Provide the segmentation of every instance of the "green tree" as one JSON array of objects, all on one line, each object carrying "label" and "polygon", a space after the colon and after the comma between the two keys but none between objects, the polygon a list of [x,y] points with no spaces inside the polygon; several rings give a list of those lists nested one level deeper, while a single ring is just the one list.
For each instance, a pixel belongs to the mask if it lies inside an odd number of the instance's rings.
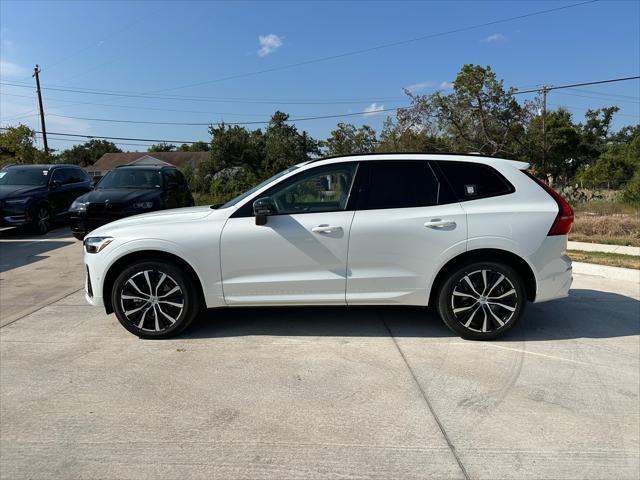
[{"label": "green tree", "polygon": [[34,163],[45,157],[44,152],[40,152],[35,146],[35,131],[24,125],[13,126],[0,131],[0,167],[7,164],[16,163]]},{"label": "green tree", "polygon": [[592,110],[588,110],[585,115],[585,122],[578,125],[581,133],[581,142],[577,152],[577,158],[574,173],[578,169],[594,163],[606,149],[608,144],[612,141],[612,133],[611,128],[614,115],[618,112],[619,108],[614,106]]},{"label": "green tree", "polygon": [[176,151],[185,152],[204,152],[210,150],[210,145],[203,141],[199,141],[192,144],[183,144],[178,147]]},{"label": "green tree", "polygon": [[640,170],[640,135],[636,135],[630,144],[610,144],[594,163],[585,165],[576,176],[576,180],[587,187],[599,187],[606,186],[612,188],[618,188],[622,187],[634,177]]},{"label": "green tree", "polygon": [[498,80],[490,66],[484,67],[466,64],[462,67],[453,84],[454,91],[450,94],[434,93],[430,102],[423,102],[431,111],[425,112],[430,119],[433,115],[437,120],[438,127],[449,139],[453,148],[461,153],[473,151],[491,155],[498,155],[514,158],[520,150],[526,127],[535,106],[531,101],[520,105],[513,95],[515,88],[504,89],[503,80]]},{"label": "green tree", "polygon": [[264,159],[265,153],[265,143],[264,136],[261,130],[248,131],[246,128],[239,126],[229,126],[222,123],[215,126],[210,126],[209,131],[211,135],[210,154],[210,162],[209,169],[212,174],[229,167],[245,167],[257,173],[260,169]]},{"label": "green tree", "polygon": [[380,135],[380,139],[376,150],[381,153],[404,152],[421,152],[425,153],[434,152],[444,152],[453,150],[447,138],[433,134],[428,128],[423,128],[418,124],[406,120],[399,111],[399,117],[395,120],[389,117],[385,120]]},{"label": "green tree", "polygon": [[522,144],[521,158],[531,163],[541,177],[567,183],[574,173],[578,163],[579,151],[582,140],[580,131],[578,126],[574,124],[571,113],[562,107],[554,111],[547,111],[545,122],[546,141],[543,137],[543,120],[541,115],[533,117],[530,122]]},{"label": "green tree", "polygon": [[359,153],[369,153],[375,151],[377,145],[376,132],[369,125],[364,125],[358,129],[352,124],[338,123],[337,128],[331,132],[330,136],[324,143],[327,155],[341,155]]},{"label": "green tree", "polygon": [[272,117],[265,133],[265,155],[262,166],[262,172],[264,177],[270,176],[292,165],[307,161],[314,155],[320,155],[320,147],[318,142],[312,138],[304,131],[301,135],[295,126],[288,123],[289,115],[280,111],[276,111]]},{"label": "green tree", "polygon": [[63,151],[58,155],[57,160],[60,163],[68,163],[83,166],[93,165],[100,157],[106,153],[119,153],[122,151],[113,143],[106,140],[92,139],[82,144],[76,145]]},{"label": "green tree", "polygon": [[162,142],[162,143],[155,144],[151,146],[148,148],[148,152],[167,152],[176,151],[176,147],[175,145]]}]

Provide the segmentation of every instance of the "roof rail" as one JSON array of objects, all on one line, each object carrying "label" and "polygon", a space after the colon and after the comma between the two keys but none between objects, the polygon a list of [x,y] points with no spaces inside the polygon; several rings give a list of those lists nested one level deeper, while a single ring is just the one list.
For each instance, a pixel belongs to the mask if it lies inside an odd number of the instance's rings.
[{"label": "roof rail", "polygon": [[479,152],[454,152],[432,151],[396,151],[392,152],[383,152],[361,153],[357,153],[325,156],[313,159],[307,163],[310,163],[337,158],[352,157],[372,156],[395,155],[439,155],[462,156],[482,156],[490,158],[502,159],[502,157],[498,157],[491,155],[483,154]]}]

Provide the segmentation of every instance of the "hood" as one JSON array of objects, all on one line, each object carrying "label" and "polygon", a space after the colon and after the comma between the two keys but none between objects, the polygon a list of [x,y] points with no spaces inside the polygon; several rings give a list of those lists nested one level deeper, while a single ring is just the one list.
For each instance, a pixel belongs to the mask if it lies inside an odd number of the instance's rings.
[{"label": "hood", "polygon": [[161,190],[151,189],[127,189],[123,188],[105,189],[98,188],[78,197],[77,201],[93,203],[104,203],[108,201],[111,203],[123,203],[127,204],[135,201],[155,199],[161,195]]},{"label": "hood", "polygon": [[22,197],[30,195],[41,194],[47,191],[47,187],[43,186],[27,185],[0,185],[0,200],[17,197]]},{"label": "hood", "polygon": [[208,206],[200,206],[198,207],[193,207],[163,210],[131,216],[107,224],[91,232],[89,236],[104,236],[117,235],[117,231],[152,226],[160,234],[162,227],[179,223],[197,221],[209,216],[218,214]]}]

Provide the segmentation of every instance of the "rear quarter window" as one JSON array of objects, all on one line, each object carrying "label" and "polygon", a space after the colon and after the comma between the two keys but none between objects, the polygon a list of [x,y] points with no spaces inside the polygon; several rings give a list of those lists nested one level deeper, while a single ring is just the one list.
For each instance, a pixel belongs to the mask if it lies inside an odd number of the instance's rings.
[{"label": "rear quarter window", "polygon": [[495,169],[487,165],[469,162],[447,161],[435,161],[438,167],[445,179],[450,185],[458,201],[465,201],[509,194],[514,192],[515,188]]}]

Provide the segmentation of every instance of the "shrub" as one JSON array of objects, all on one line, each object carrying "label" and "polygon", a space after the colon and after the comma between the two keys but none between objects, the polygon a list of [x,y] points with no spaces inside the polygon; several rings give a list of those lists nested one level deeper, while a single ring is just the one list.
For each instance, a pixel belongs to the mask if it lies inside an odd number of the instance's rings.
[{"label": "shrub", "polygon": [[585,203],[590,202],[596,200],[600,200],[604,198],[604,196],[602,192],[598,190],[587,189],[585,188],[580,188],[576,185],[577,186],[567,186],[560,189],[559,193],[571,204],[581,203]]},{"label": "shrub", "polygon": [[622,196],[626,202],[640,206],[640,171],[637,171],[629,182],[625,186]]}]

